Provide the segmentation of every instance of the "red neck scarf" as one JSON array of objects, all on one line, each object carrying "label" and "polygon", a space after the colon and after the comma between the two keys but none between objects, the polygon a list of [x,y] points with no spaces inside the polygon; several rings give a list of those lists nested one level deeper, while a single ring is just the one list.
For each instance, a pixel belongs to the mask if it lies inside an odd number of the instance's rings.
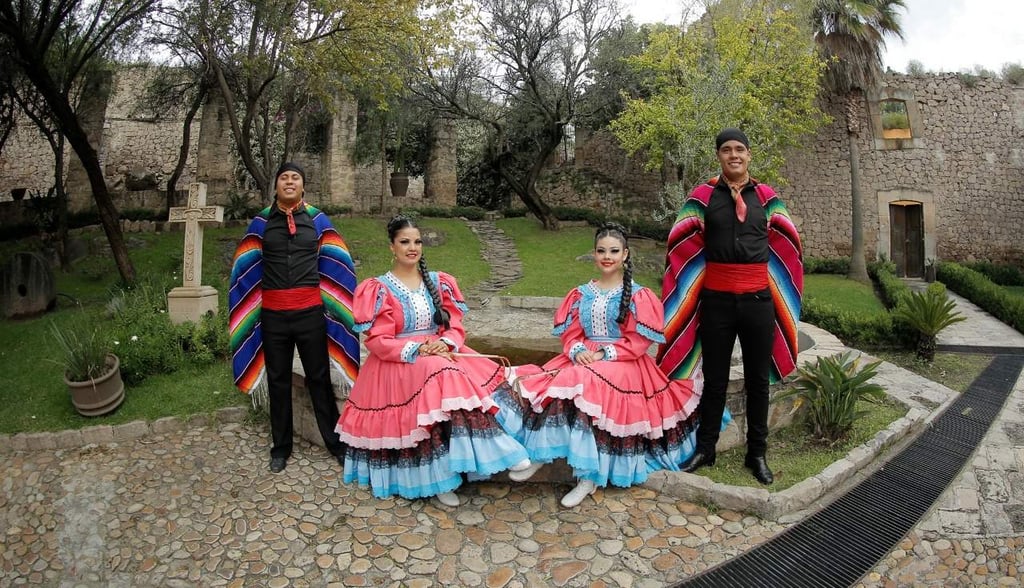
[{"label": "red neck scarf", "polygon": [[740,181],[736,182],[731,181],[722,175],[731,191],[735,204],[735,210],[737,218],[742,224],[745,220],[747,208],[742,196],[742,189],[749,183],[750,179],[749,175],[745,175]]},{"label": "red neck scarf", "polygon": [[278,209],[286,214],[288,229],[290,235],[295,235],[297,231],[293,216],[293,212],[299,209],[299,207],[304,206],[304,201],[301,201],[291,208],[285,208],[278,202]]}]

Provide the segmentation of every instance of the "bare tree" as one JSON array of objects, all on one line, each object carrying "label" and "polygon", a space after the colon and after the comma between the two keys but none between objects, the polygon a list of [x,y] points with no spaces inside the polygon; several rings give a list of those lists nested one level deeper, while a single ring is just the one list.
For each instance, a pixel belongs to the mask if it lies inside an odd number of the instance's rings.
[{"label": "bare tree", "polygon": [[96,149],[91,144],[74,106],[72,95],[76,87],[87,82],[88,74],[95,71],[103,60],[132,38],[133,28],[139,25],[156,0],[0,0],[0,38],[10,53],[11,61],[38,92],[47,107],[52,118],[77,155],[87,175],[100,218],[121,278],[126,283],[135,283],[135,273],[120,229],[118,212],[108,191]]},{"label": "bare tree", "polygon": [[547,229],[558,229],[558,222],[536,188],[538,178],[565,135],[565,127],[573,121],[583,92],[590,81],[591,61],[601,40],[611,32],[619,19],[616,0],[480,0],[473,20],[475,41],[452,49],[449,59],[431,64],[427,59],[414,90],[443,112],[481,122],[490,130],[488,145],[489,155],[503,179]]}]

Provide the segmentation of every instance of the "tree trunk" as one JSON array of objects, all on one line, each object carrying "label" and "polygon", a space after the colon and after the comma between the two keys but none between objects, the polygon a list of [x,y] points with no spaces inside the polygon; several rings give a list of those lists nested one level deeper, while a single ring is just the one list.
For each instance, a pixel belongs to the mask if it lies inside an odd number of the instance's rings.
[{"label": "tree trunk", "polygon": [[64,137],[58,133],[56,139],[56,145],[54,149],[55,163],[54,186],[54,196],[56,200],[56,235],[54,240],[57,252],[61,270],[66,272],[71,269],[68,254],[68,201],[63,179],[63,172],[65,145]]},{"label": "tree trunk", "polygon": [[[558,231],[560,227],[559,222],[549,206],[544,202],[536,188],[536,183],[543,169],[545,163],[562,140],[561,125],[552,124],[545,142],[537,153],[533,162],[525,177],[521,180],[515,176],[507,166],[506,154],[501,154],[497,157],[499,173],[524,203],[530,212],[536,216],[546,230]],[[503,136],[499,135],[498,145],[503,144]]]},{"label": "tree trunk", "polygon": [[851,261],[848,275],[849,279],[865,283],[870,282],[866,267],[864,235],[863,228],[863,200],[861,191],[860,178],[859,127],[859,113],[856,107],[859,103],[859,94],[855,93],[848,96],[847,119],[851,189],[851,229],[852,233],[851,254]]},{"label": "tree trunk", "polygon": [[46,102],[50,109],[54,120],[77,155],[87,175],[103,228],[108,240],[114,260],[122,281],[127,285],[134,284],[136,278],[119,223],[118,213],[108,191],[96,151],[91,144],[85,131],[70,104],[66,95],[58,90],[44,65],[40,62],[25,60],[24,72]]},{"label": "tree trunk", "polygon": [[183,124],[182,131],[182,140],[176,165],[169,178],[166,186],[166,204],[168,212],[175,204],[174,200],[176,189],[176,185],[181,176],[187,161],[190,144],[191,125],[207,94],[207,90],[205,84],[200,84],[198,91],[186,114]]}]

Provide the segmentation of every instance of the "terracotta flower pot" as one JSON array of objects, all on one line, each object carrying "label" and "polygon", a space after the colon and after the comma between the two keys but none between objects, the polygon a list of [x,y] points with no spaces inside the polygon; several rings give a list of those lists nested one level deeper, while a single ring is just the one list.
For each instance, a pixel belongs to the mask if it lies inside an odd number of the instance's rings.
[{"label": "terracotta flower pot", "polygon": [[108,372],[95,379],[82,382],[69,381],[65,375],[64,380],[68,388],[75,409],[84,416],[99,416],[107,414],[118,408],[124,399],[124,387],[119,368],[119,358],[113,354],[107,354],[107,361]]}]

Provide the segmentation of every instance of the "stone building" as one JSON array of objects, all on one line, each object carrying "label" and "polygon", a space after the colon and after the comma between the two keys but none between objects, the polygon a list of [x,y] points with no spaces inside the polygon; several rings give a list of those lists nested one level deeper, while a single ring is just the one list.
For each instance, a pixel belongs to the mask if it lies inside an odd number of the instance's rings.
[{"label": "stone building", "polygon": [[[985,259],[1024,265],[1024,244],[1018,234],[1024,224],[1024,89],[996,79],[980,78],[964,74],[930,74],[922,76],[887,74],[880,89],[867,97],[869,108],[863,111],[859,143],[865,241],[869,259],[882,257],[895,261],[901,274],[919,277],[929,261]],[[803,149],[788,153],[783,173],[789,184],[778,187],[802,234],[806,255],[818,257],[849,256],[851,247],[850,175],[844,111],[841,102],[826,101],[824,108],[834,120],[807,141]],[[600,133],[577,142],[575,163],[561,165],[548,175],[551,185],[545,193],[549,203],[592,207],[613,212],[657,209],[662,177],[657,173],[646,172],[627,159],[612,137]],[[910,129],[883,129],[882,104],[890,104],[905,112]],[[755,160],[758,138],[751,137]]]}]

